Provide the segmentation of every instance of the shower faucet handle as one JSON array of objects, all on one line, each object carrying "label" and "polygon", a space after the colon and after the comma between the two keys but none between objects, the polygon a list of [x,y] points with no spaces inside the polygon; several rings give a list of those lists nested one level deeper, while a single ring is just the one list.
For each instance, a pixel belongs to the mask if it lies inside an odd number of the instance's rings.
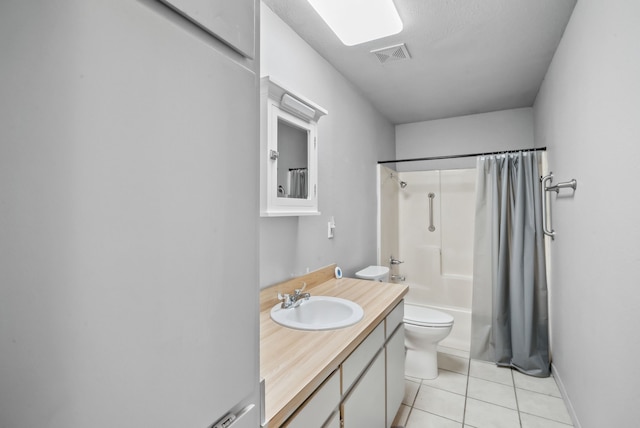
[{"label": "shower faucet handle", "polygon": [[389,261],[391,265],[397,265],[403,263],[405,262],[397,259],[394,259],[391,255]]}]

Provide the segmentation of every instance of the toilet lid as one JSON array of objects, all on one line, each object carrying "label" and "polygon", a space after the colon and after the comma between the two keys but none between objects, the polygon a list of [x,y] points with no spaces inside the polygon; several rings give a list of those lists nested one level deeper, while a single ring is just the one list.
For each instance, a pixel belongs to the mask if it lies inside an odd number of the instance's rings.
[{"label": "toilet lid", "polygon": [[410,324],[423,326],[440,327],[453,326],[454,318],[449,314],[430,308],[405,304],[404,311],[404,321]]},{"label": "toilet lid", "polygon": [[389,268],[384,266],[369,266],[355,273],[356,277],[364,279],[377,279],[385,275],[389,272]]}]

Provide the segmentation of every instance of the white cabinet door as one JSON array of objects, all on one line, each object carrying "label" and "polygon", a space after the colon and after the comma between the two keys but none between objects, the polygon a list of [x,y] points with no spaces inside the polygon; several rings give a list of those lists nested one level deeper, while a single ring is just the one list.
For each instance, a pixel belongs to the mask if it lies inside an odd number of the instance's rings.
[{"label": "white cabinet door", "polygon": [[[86,2],[64,0],[54,6],[29,2],[1,2],[0,26],[5,36],[12,22],[21,22],[15,46],[2,48],[2,61],[0,133],[2,143],[0,239],[1,362],[0,426],[14,428],[52,426],[69,428],[140,427],[207,427],[249,396],[256,405],[259,378],[258,259],[258,166],[257,80],[255,74],[155,11],[150,1],[111,0]],[[56,47],[56,55],[42,55],[41,39]],[[257,411],[242,418],[258,425]],[[223,186],[232,177],[235,186]]]},{"label": "white cabinet door", "polygon": [[294,416],[287,421],[284,426],[288,428],[306,428],[321,427],[327,420],[331,414],[338,406],[340,399],[340,371],[336,370],[313,394],[301,407]]},{"label": "white cabinet door", "polygon": [[385,354],[383,350],[375,358],[370,366],[343,402],[342,407],[342,411],[344,423],[344,428],[384,428],[386,420],[385,391]]},{"label": "white cabinet door", "polygon": [[253,58],[255,53],[254,41],[255,29],[255,5],[254,0],[161,0],[208,32],[214,35],[241,53],[246,57]]},{"label": "white cabinet door", "polygon": [[386,379],[387,401],[387,411],[386,426],[390,427],[398,411],[404,396],[404,379],[405,359],[404,336],[404,326],[401,324],[386,344]]},{"label": "white cabinet door", "polygon": [[330,418],[328,422],[322,427],[324,428],[341,428],[340,412],[336,411]]}]

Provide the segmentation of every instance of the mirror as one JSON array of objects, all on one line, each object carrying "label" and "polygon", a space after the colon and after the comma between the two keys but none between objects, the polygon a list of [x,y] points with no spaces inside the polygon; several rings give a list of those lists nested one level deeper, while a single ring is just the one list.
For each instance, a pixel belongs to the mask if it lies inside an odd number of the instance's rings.
[{"label": "mirror", "polygon": [[318,215],[318,190],[317,186],[318,168],[318,153],[317,120],[328,112],[304,98],[285,89],[266,76],[261,81],[261,166],[261,199],[260,204],[261,216],[285,216]]},{"label": "mirror", "polygon": [[307,199],[309,194],[308,183],[308,146],[309,132],[305,129],[298,127],[294,124],[288,122],[281,118],[278,118],[277,127],[277,145],[279,155],[277,161],[277,198],[290,198]]}]

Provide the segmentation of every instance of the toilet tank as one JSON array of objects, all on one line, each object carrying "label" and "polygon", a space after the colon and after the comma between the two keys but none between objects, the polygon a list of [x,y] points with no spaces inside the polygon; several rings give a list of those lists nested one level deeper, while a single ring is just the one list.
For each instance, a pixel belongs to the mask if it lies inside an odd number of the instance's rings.
[{"label": "toilet tank", "polygon": [[385,266],[375,266],[371,265],[359,271],[355,274],[357,278],[376,281],[381,282],[389,282],[389,268]]}]

